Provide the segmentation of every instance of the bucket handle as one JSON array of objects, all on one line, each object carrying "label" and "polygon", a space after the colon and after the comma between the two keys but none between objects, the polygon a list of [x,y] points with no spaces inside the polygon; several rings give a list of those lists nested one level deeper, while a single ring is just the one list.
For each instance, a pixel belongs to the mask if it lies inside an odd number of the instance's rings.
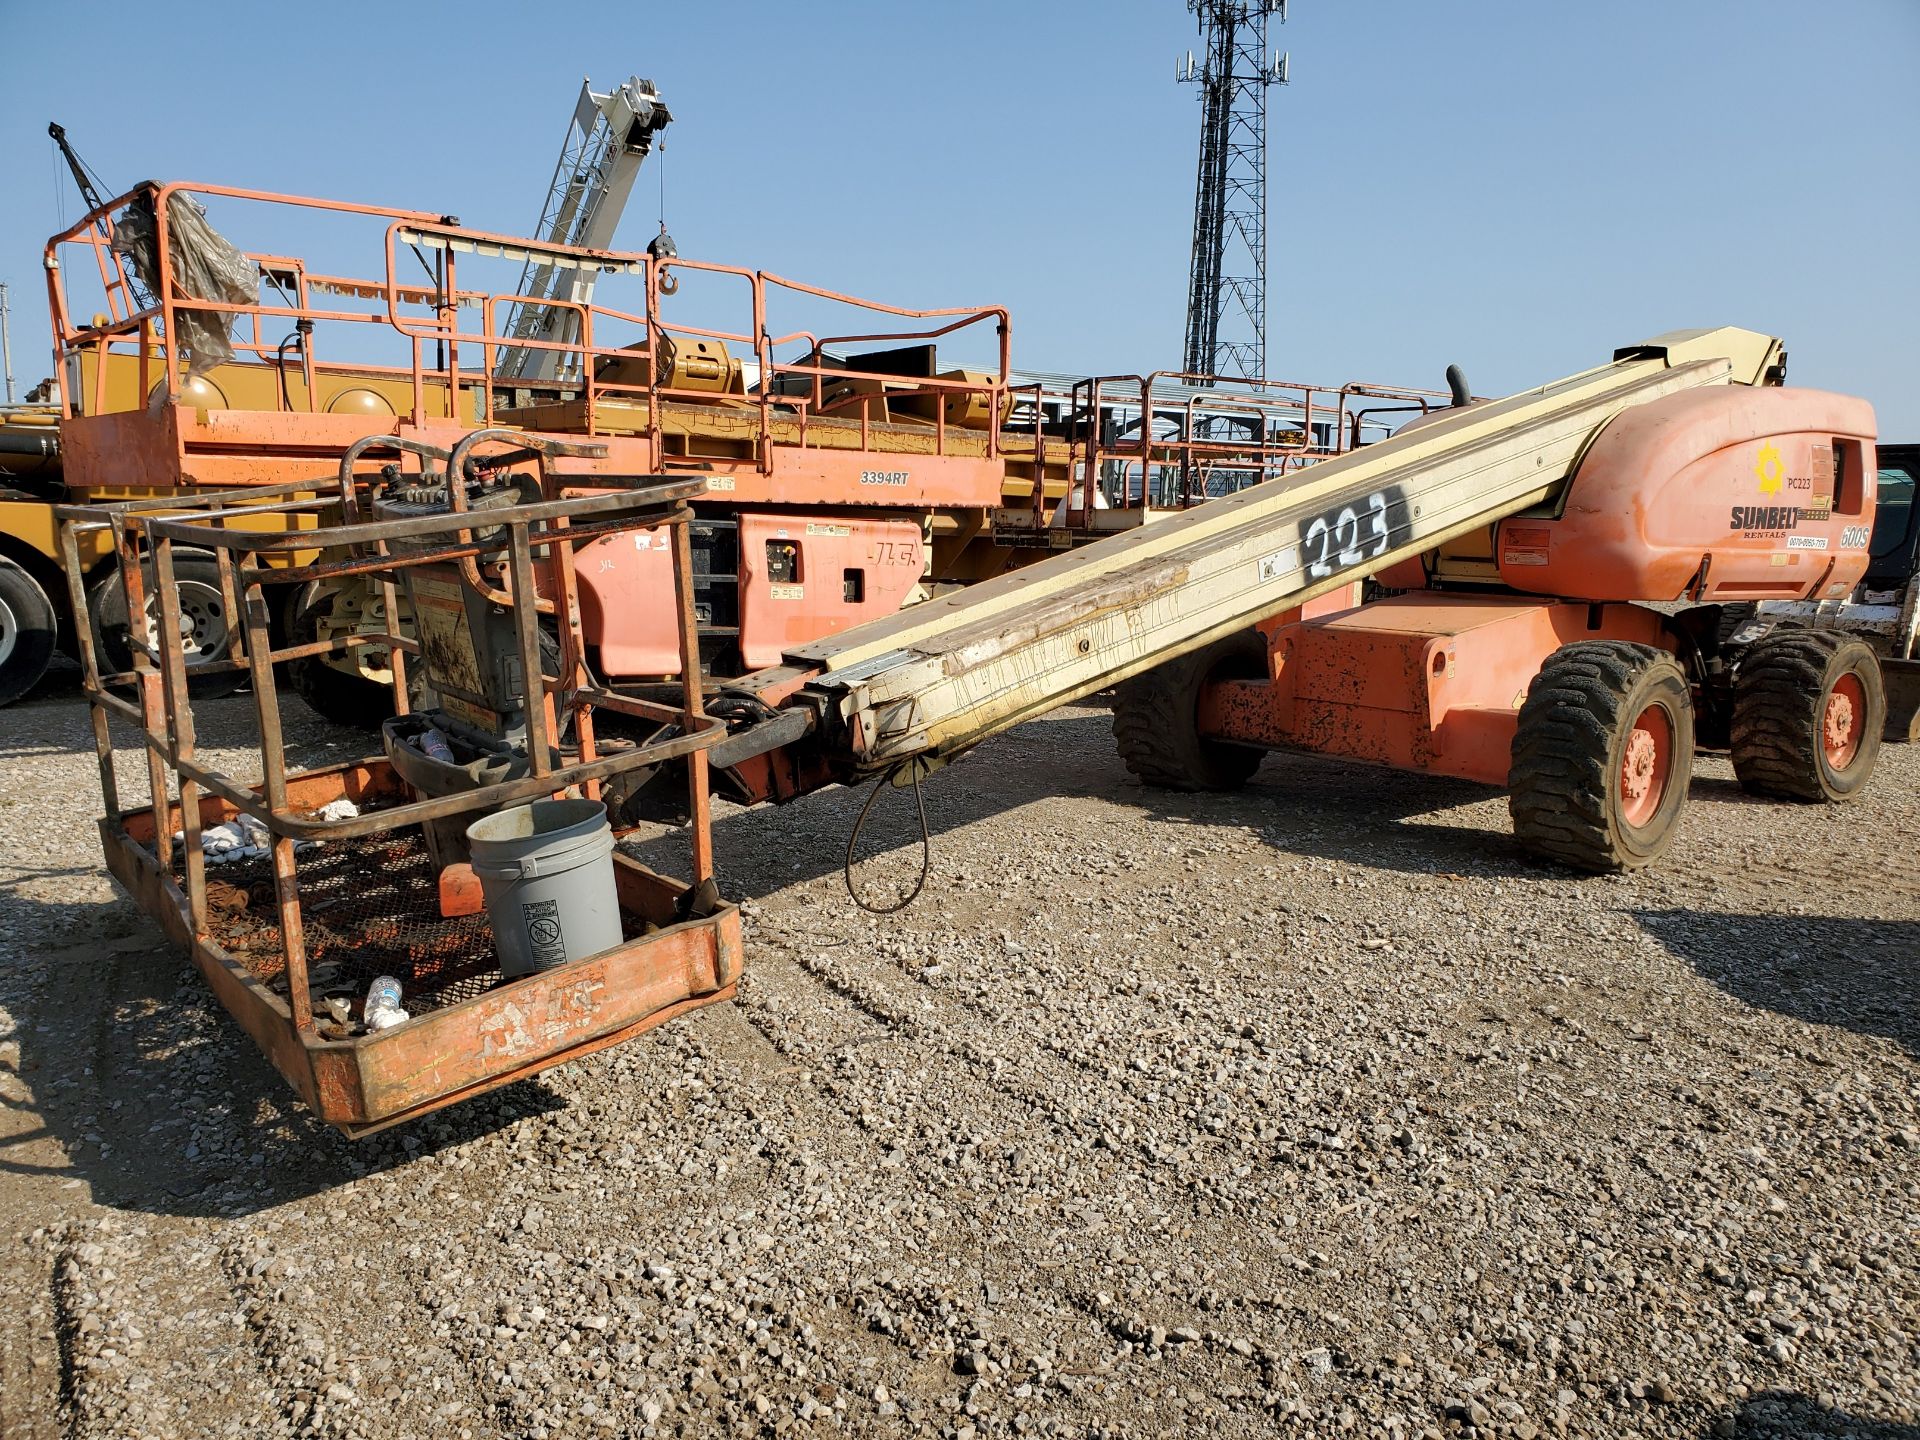
[{"label": "bucket handle", "polygon": [[532,879],[580,868],[582,851],[595,847],[596,842],[605,841],[611,850],[611,836],[603,830],[546,855],[496,859],[475,857],[472,862],[477,872],[484,873],[509,882]]},{"label": "bucket handle", "polygon": [[484,870],[497,878],[511,882],[538,878],[561,869],[569,870],[578,867],[573,852],[569,851],[562,856],[568,862],[563,866],[556,866],[552,863],[553,857],[547,857],[544,865],[540,856],[514,860],[482,860],[475,862],[476,870]]}]

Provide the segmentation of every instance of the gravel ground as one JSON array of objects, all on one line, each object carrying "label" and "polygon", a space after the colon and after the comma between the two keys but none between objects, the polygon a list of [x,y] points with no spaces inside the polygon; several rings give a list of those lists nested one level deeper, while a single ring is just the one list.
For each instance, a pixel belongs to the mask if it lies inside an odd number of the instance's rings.
[{"label": "gravel ground", "polygon": [[[1890,750],[1866,799],[1828,811],[1750,801],[1719,759],[1701,763],[1682,840],[1665,865],[1631,878],[1577,881],[1520,860],[1498,794],[1462,783],[1276,756],[1242,795],[1182,799],[1140,789],[1115,760],[1102,710],[1075,707],[999,739],[925,788],[936,834],[929,892],[903,914],[876,919],[848,902],[838,866],[858,794],[718,819],[722,879],[747,904],[749,960],[741,995],[613,1051],[357,1145],[319,1129],[101,869],[83,708],[69,682],[0,720],[0,1433],[11,1436],[1069,1435],[1920,1436],[1920,1112],[1919,751]],[[884,796],[863,884],[881,890],[913,869],[910,799]],[[313,762],[359,746],[300,713],[289,748]],[[246,699],[202,705],[202,735],[237,742]],[[677,836],[640,847],[677,859]]]}]

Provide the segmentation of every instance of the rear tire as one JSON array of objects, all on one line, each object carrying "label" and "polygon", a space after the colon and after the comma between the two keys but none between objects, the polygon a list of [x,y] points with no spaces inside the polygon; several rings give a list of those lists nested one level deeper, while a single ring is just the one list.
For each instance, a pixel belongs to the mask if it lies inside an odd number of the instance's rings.
[{"label": "rear tire", "polygon": [[[377,733],[384,721],[396,714],[391,685],[349,673],[326,664],[323,656],[306,656],[284,662],[282,669],[288,684],[307,706],[336,726]],[[304,595],[294,598],[288,621],[288,637],[291,647],[314,643],[319,637],[319,618],[330,597],[324,595],[317,603]],[[410,678],[418,692],[417,673],[410,666]]]},{"label": "rear tire", "polygon": [[57,646],[58,624],[56,612],[42,587],[29,572],[12,561],[0,557],[0,706],[7,706],[27,695],[44,677],[50,667]]},{"label": "rear tire", "polygon": [[1826,803],[1850,800],[1862,792],[1875,767],[1888,707],[1878,659],[1865,641],[1841,632],[1783,628],[1761,637],[1744,655],[1735,679],[1731,745],[1733,765],[1741,785],[1750,792],[1771,797]]},{"label": "rear tire", "polygon": [[[333,724],[376,733],[395,712],[391,684],[349,674],[325,663],[322,656],[309,656],[284,662],[284,673],[290,686],[310,708]],[[288,626],[290,643],[297,646],[315,642],[319,637],[318,621],[328,597],[316,603],[297,599]],[[425,664],[417,654],[408,658],[409,709],[422,709],[426,701]],[[558,673],[560,654],[559,639],[543,620],[538,634],[543,672]],[[563,735],[568,729],[571,720],[562,720]]]},{"label": "rear tire", "polygon": [[1204,686],[1211,680],[1260,678],[1267,674],[1266,643],[1260,633],[1251,631],[1227,638],[1122,683],[1115,691],[1113,729],[1119,755],[1128,770],[1145,784],[1185,792],[1237,790],[1246,784],[1263,760],[1265,751],[1204,738],[1198,730],[1198,704]]},{"label": "rear tire", "polygon": [[1509,805],[1517,838],[1529,851],[1579,870],[1598,873],[1637,869],[1657,859],[1669,847],[1686,803],[1695,744],[1691,687],[1679,663],[1664,650],[1624,641],[1585,641],[1564,646],[1549,657],[1529,687],[1513,741]]}]

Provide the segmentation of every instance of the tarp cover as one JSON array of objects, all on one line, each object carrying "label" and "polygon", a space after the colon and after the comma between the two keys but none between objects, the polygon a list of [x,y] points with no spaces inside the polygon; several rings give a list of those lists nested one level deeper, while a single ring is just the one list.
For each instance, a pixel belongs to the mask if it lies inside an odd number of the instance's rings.
[{"label": "tarp cover", "polygon": [[[178,307],[179,300],[198,299],[233,304],[257,304],[259,279],[256,265],[212,227],[203,208],[188,195],[176,191],[168,197],[167,227],[172,290],[176,301],[172,343],[188,359],[187,377],[203,373],[233,358],[229,335],[236,316],[227,313]],[[157,227],[151,191],[129,204],[114,223],[112,248],[129,259],[141,281],[156,294],[160,292]]]}]

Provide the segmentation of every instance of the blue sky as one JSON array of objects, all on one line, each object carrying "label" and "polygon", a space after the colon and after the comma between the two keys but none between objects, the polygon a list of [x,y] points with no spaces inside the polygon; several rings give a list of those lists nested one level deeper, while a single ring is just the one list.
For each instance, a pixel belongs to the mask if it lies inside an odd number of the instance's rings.
[{"label": "blue sky", "polygon": [[[180,0],[161,6],[0,0],[8,43],[0,53],[0,277],[14,286],[14,369],[28,383],[46,371],[39,244],[77,204],[44,133],[59,118],[91,165],[116,187],[146,177],[201,179],[455,213],[471,224],[522,232],[533,224],[580,79],[654,78],[675,114],[665,155],[666,215],[682,254],[759,268],[908,305],[1007,304],[1017,365],[1113,373],[1176,366],[1180,355],[1198,117],[1193,90],[1173,83],[1174,58],[1194,44],[1193,20],[1179,0],[764,4],[377,4],[343,0],[310,10]],[[1606,4],[1537,0],[1297,0],[1275,43],[1292,52],[1292,85],[1272,94],[1270,370],[1289,379],[1428,384],[1456,359],[1482,394],[1523,388],[1605,359],[1614,347],[1672,327],[1735,323],[1786,337],[1793,381],[1866,395],[1888,438],[1920,438],[1920,0],[1615,0]],[[645,174],[619,239],[638,249],[653,233],[658,176]]]}]

